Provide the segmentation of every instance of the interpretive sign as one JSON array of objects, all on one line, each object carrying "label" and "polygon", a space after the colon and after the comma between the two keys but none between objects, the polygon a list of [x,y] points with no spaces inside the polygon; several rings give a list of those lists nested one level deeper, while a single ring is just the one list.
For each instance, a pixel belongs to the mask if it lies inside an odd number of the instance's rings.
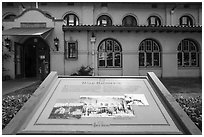
[{"label": "interpretive sign", "polygon": [[177,133],[181,132],[177,128],[148,82],[147,79],[125,78],[59,78],[49,95],[46,97],[43,103],[39,108],[36,113],[27,126],[22,132],[55,132],[63,131],[96,132],[140,132],[144,131],[153,132],[166,132]]},{"label": "interpretive sign", "polygon": [[144,95],[142,94],[126,94],[123,96],[80,96],[80,99],[70,99],[71,102],[61,103],[63,102],[57,103],[55,104],[51,113],[49,117],[49,119],[67,119],[76,118],[78,119],[88,117],[134,117],[134,111],[133,109],[134,105],[148,105],[148,104]]},{"label": "interpretive sign", "polygon": [[122,134],[183,134],[183,132],[175,121],[175,119],[155,91],[156,90],[147,77],[57,77],[57,79],[51,84],[49,89],[39,102],[29,119],[25,122],[23,127],[18,132],[18,134]]}]

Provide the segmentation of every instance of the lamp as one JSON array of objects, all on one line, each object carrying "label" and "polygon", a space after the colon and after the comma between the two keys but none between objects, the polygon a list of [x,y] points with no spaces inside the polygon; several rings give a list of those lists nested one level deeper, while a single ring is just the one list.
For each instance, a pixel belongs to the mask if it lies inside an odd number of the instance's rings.
[{"label": "lamp", "polygon": [[95,32],[92,32],[91,37],[90,39],[91,43],[95,43],[96,39],[96,37],[94,33]]},{"label": "lamp", "polygon": [[54,44],[56,48],[57,52],[59,49],[59,39],[56,37],[54,40]]},{"label": "lamp", "polygon": [[11,50],[11,41],[12,40],[8,39],[8,36],[5,40],[5,46],[8,50],[9,49],[10,52]]},{"label": "lamp", "polygon": [[175,5],[171,10],[170,13],[173,14],[174,14],[176,7]]}]

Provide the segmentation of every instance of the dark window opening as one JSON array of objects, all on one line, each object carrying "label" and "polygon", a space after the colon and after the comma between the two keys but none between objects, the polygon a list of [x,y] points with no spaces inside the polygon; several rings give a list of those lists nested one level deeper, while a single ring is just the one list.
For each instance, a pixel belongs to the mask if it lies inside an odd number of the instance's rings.
[{"label": "dark window opening", "polygon": [[79,18],[74,14],[69,14],[65,16],[64,19],[64,25],[69,26],[75,26],[79,25]]},{"label": "dark window opening", "polygon": [[183,26],[193,26],[193,19],[189,16],[182,16],[180,19],[180,25]]},{"label": "dark window opening", "polygon": [[151,26],[160,26],[161,25],[161,21],[159,17],[155,16],[150,16],[148,19],[148,25]]},{"label": "dark window opening", "polygon": [[110,17],[106,15],[103,15],[99,17],[97,21],[97,25],[102,26],[111,26],[112,25],[112,21]]},{"label": "dark window opening", "polygon": [[134,17],[130,15],[127,16],[123,19],[122,24],[124,26],[136,26],[137,25],[137,21],[136,21],[135,17]]},{"label": "dark window opening", "polygon": [[77,41],[71,42],[67,41],[69,42],[66,42],[65,49],[65,59],[77,59],[78,57],[78,42]]}]

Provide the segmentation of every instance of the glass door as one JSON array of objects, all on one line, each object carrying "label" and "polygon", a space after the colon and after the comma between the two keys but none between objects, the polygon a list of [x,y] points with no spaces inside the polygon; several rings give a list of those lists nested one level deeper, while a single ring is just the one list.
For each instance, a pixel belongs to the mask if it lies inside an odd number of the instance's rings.
[{"label": "glass door", "polygon": [[15,52],[15,78],[22,78],[24,73],[22,72],[24,72],[23,67],[23,45],[19,43],[15,43],[14,47],[16,48],[14,48]]}]

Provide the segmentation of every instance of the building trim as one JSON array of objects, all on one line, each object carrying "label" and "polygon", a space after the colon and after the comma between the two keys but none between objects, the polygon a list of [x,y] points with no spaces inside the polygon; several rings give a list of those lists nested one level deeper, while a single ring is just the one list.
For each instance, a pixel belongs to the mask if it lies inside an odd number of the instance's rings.
[{"label": "building trim", "polygon": [[141,32],[139,31],[148,32],[168,32],[166,33],[173,32],[175,33],[180,32],[189,32],[191,33],[196,32],[201,33],[202,31],[202,26],[182,27],[184,26],[155,26],[157,27],[141,25],[141,26],[128,27],[120,25],[105,26],[91,25],[87,25],[69,26],[64,26],[63,24],[62,29],[64,31],[118,31],[123,32],[121,31],[126,31],[131,32],[129,31]]},{"label": "building trim", "polygon": [[34,10],[35,11],[37,11],[41,13],[46,17],[50,19],[54,20],[54,17],[51,17],[47,15],[46,14],[45,12],[38,8],[30,8],[25,10],[19,15],[18,16],[17,15],[15,19],[20,17],[24,15],[26,12]]}]

